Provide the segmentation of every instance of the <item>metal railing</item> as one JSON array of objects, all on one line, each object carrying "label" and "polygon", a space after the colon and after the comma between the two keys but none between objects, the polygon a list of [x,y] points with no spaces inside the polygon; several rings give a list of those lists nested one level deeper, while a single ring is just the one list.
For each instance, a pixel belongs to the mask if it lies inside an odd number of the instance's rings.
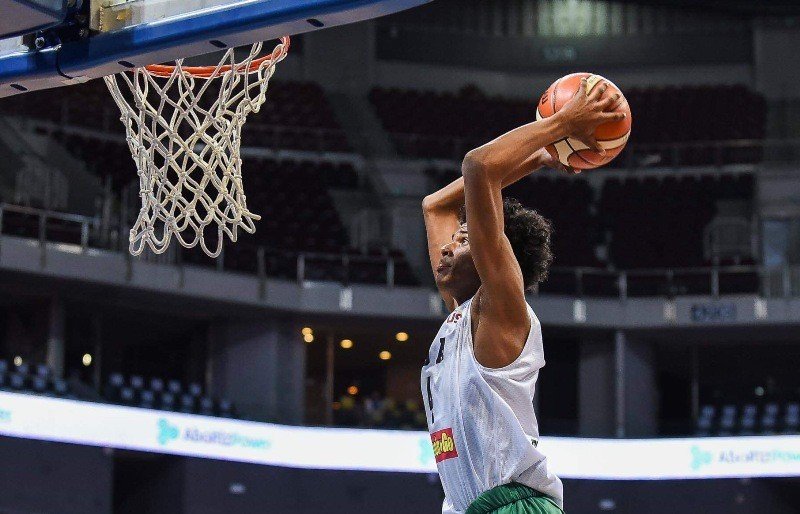
[{"label": "metal railing", "polygon": [[[728,294],[758,294],[765,297],[800,297],[800,265],[776,267],[741,265],[664,269],[649,269],[621,271],[582,267],[553,267],[547,280],[539,287],[537,293],[584,297],[604,297],[624,300],[632,297],[698,295],[717,297]],[[332,281],[344,284],[357,283],[379,284],[391,287],[403,283],[399,276],[395,258],[390,255],[380,256],[341,252],[333,253],[280,251],[241,242],[228,246],[217,259],[211,259],[196,251],[175,247],[174,251],[158,256],[141,256],[137,258],[166,265],[183,266],[188,264],[212,267],[218,271],[254,274],[264,281],[270,276],[301,282],[310,281]],[[42,255],[42,261],[46,263],[47,243],[69,244],[79,252],[85,252],[87,248],[100,248],[123,253],[132,260],[125,243],[105,232],[126,233],[118,228],[104,226],[99,218],[0,203],[0,233],[38,240]]]},{"label": "metal railing", "polygon": [[569,268],[557,267],[551,269],[548,280],[542,284],[536,293],[586,297],[609,297],[623,300],[631,297],[700,295],[717,297],[729,294],[758,294],[765,297],[787,297],[800,296],[800,265],[775,268],[753,265],[691,267],[616,271],[578,267]]},{"label": "metal railing", "polygon": [[[295,125],[285,125],[271,124],[255,118],[247,122],[247,129],[243,133],[243,145],[261,147],[271,149],[298,150],[321,152],[342,152],[351,151],[347,133],[342,129]],[[107,140],[112,139],[124,144],[124,137],[114,134],[118,132],[122,134],[122,127],[119,122],[119,112],[115,106],[103,105],[97,116],[89,119],[85,116],[85,106],[76,111],[68,102],[64,102],[58,120],[44,120],[37,118],[25,118],[23,123],[52,132],[78,133],[84,136]]]},{"label": "metal railing", "polygon": [[[51,242],[71,243],[79,246],[83,252],[89,245],[90,232],[99,228],[100,223],[99,218],[16,205],[1,203],[0,208],[0,233],[7,233],[6,228],[10,225],[17,235],[31,237],[32,234],[40,243]],[[16,214],[20,216],[16,223],[9,223],[8,218]],[[34,224],[30,223],[30,217],[35,218]],[[48,224],[48,221],[58,222],[55,224]]]},{"label": "metal railing", "polygon": [[[629,143],[621,155],[609,166],[632,169],[657,166],[672,167],[698,165],[720,167],[726,164],[750,164],[764,162],[800,162],[800,139],[740,139],[719,141],[699,141],[675,143],[645,144]],[[484,142],[484,138],[432,135],[408,133],[391,133],[398,150],[402,155],[424,158],[434,157],[446,159],[461,160],[468,151]]]}]

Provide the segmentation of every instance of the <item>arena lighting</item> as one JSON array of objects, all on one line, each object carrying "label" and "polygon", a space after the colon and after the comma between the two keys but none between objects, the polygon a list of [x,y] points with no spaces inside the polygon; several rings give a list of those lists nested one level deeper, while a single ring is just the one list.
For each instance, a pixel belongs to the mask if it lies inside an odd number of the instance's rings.
[{"label": "arena lighting", "polygon": [[408,340],[409,338],[408,334],[405,332],[398,332],[395,337],[398,342],[404,342]]},{"label": "arena lighting", "polygon": [[82,357],[82,361],[83,365],[87,367],[91,365],[93,359],[91,354],[85,353]]},{"label": "arena lighting", "polygon": [[348,349],[352,348],[354,344],[352,340],[348,339],[344,339],[340,341],[340,347],[344,349]]},{"label": "arena lighting", "polygon": [[[315,469],[436,473],[436,464],[428,432],[290,426],[162,411],[5,392],[0,392],[0,435],[58,442],[296,468]],[[607,480],[639,480],[765,477],[800,477],[800,435],[631,439],[596,439],[569,437],[542,437],[538,445],[546,453],[555,473],[564,478]]]},{"label": "arena lighting", "polygon": [[390,359],[391,359],[392,355],[389,351],[384,350],[379,353],[379,358],[382,360],[386,361]]},{"label": "arena lighting", "polygon": [[302,335],[306,336],[309,335],[313,335],[313,331],[312,328],[308,327],[304,327],[301,331]]},{"label": "arena lighting", "polygon": [[15,356],[13,360],[14,365],[18,367],[22,365],[23,364],[23,360],[21,356]]},{"label": "arena lighting", "polygon": [[354,396],[358,394],[359,390],[358,386],[352,385],[348,387],[347,391],[349,395]]},{"label": "arena lighting", "polygon": [[314,341],[314,337],[313,334],[305,334],[303,337],[304,341],[307,343],[311,343]]}]

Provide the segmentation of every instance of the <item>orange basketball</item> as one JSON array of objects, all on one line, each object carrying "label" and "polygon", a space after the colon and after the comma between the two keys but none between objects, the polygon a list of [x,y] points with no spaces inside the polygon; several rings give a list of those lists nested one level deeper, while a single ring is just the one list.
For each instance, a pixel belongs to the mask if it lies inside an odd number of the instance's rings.
[{"label": "orange basketball", "polygon": [[621,152],[628,140],[631,129],[631,114],[629,104],[620,90],[610,81],[601,76],[588,73],[574,73],[560,78],[549,87],[541,97],[537,107],[536,118],[538,120],[551,116],[562,108],[577,92],[584,77],[588,78],[587,86],[590,91],[604,81],[609,85],[603,97],[619,92],[621,96],[620,100],[611,110],[617,112],[623,112],[627,115],[624,119],[603,124],[596,128],[595,137],[607,153],[601,156],[581,142],[571,138],[564,138],[545,147],[553,158],[568,166],[579,169],[593,169],[607,164]]}]

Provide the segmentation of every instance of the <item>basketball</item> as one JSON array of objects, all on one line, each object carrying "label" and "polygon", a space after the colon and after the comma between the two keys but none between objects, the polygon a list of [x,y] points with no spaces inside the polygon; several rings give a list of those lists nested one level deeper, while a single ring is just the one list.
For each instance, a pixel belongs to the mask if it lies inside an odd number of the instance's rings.
[{"label": "basketball", "polygon": [[631,129],[631,114],[629,104],[619,88],[610,81],[599,75],[587,73],[573,73],[558,79],[543,93],[537,106],[536,119],[540,120],[556,113],[576,94],[583,78],[587,78],[588,93],[604,81],[609,85],[603,97],[617,93],[621,95],[619,102],[609,111],[626,113],[626,118],[602,124],[595,130],[595,137],[606,152],[604,156],[597,152],[588,148],[584,143],[573,138],[564,138],[545,147],[553,158],[568,166],[578,169],[593,169],[607,164],[619,154],[627,143]]}]

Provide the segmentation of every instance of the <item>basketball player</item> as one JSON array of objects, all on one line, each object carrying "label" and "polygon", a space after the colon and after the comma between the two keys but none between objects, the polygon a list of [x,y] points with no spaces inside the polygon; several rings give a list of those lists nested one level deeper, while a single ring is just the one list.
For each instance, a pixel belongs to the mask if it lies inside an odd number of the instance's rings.
[{"label": "basketball player", "polygon": [[524,208],[515,200],[502,200],[501,189],[543,166],[575,173],[550,157],[543,147],[565,137],[576,138],[601,154],[605,153],[592,135],[599,124],[623,118],[625,114],[610,112],[619,95],[603,96],[607,86],[604,82],[588,92],[585,78],[578,92],[559,112],[548,118],[521,126],[466,154],[462,164],[462,177],[424,199],[423,206],[431,263],[439,291],[451,311],[430,348],[422,370],[421,385],[435,458],[445,494],[443,514],[485,514],[562,513],[563,504],[562,482],[548,470],[546,457],[537,449],[539,433],[532,401],[539,369],[545,364],[540,324],[525,298],[525,290],[545,279],[551,261],[551,223],[534,211]]}]

